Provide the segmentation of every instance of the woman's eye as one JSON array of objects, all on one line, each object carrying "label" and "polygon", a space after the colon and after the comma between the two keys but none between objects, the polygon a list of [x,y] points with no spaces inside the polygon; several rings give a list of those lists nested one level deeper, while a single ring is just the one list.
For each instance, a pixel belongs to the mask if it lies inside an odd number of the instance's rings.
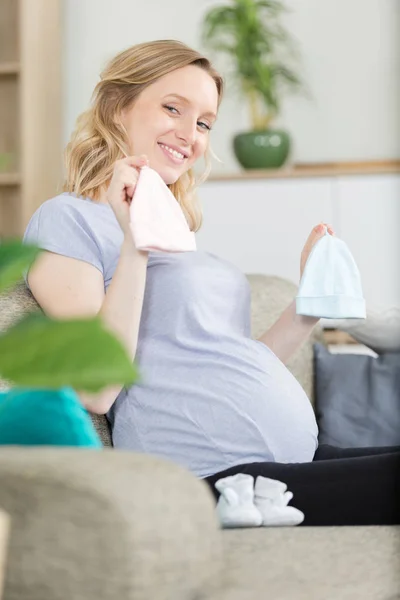
[{"label": "woman's eye", "polygon": [[171,112],[175,111],[176,114],[179,114],[178,110],[174,107],[169,105],[165,105],[164,108],[165,108]]},{"label": "woman's eye", "polygon": [[203,122],[198,122],[198,124],[201,128],[206,129],[209,131],[211,130],[211,128],[207,123]]},{"label": "woman's eye", "polygon": [[[163,107],[173,114],[180,114],[178,110],[174,107],[170,105],[163,105]],[[197,123],[199,127],[206,130],[211,131],[212,128],[207,123],[200,121],[197,122]]]}]

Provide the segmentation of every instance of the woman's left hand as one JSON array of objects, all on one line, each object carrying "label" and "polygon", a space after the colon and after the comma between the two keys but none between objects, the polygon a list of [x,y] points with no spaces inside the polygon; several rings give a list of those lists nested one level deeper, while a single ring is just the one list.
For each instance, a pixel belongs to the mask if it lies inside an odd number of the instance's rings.
[{"label": "woman's left hand", "polygon": [[330,235],[334,235],[334,231],[331,225],[324,223],[320,223],[312,229],[312,230],[301,253],[300,272],[300,278],[301,280],[304,270],[305,266],[309,256],[312,249],[319,240],[325,235],[326,229]]}]

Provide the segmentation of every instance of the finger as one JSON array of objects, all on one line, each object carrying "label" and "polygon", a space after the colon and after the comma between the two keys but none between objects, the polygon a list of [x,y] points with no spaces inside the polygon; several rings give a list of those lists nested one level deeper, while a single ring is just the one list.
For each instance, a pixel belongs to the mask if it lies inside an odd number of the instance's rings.
[{"label": "finger", "polygon": [[130,193],[128,194],[132,196],[135,189],[137,184],[136,181],[127,181],[125,184],[125,190]]},{"label": "finger", "polygon": [[324,226],[321,223],[313,228],[306,241],[305,245],[305,249],[309,249],[315,242],[318,239],[324,234],[325,230]]},{"label": "finger", "polygon": [[315,243],[325,235],[325,227],[323,223],[320,223],[312,229],[310,234],[307,239],[302,252],[303,255],[308,255],[315,244]]},{"label": "finger", "polygon": [[324,222],[323,224],[326,228],[329,234],[331,235],[335,235],[335,233],[332,225]]},{"label": "finger", "polygon": [[140,173],[140,168],[136,166],[133,166],[126,164],[124,165],[123,165],[120,171],[120,176],[122,179],[126,184],[135,183],[138,181]]},{"label": "finger", "polygon": [[125,187],[126,199],[130,205],[131,201],[132,202],[133,197],[136,187],[136,185],[128,185]]},{"label": "finger", "polygon": [[140,174],[140,167],[131,165],[125,163],[120,167],[119,174],[122,180],[126,185],[130,184],[134,184],[138,181]]},{"label": "finger", "polygon": [[334,229],[333,229],[332,225],[328,224],[327,225],[327,229],[329,234],[331,235],[335,235]]},{"label": "finger", "polygon": [[129,171],[124,179],[124,183],[125,191],[127,198],[129,202],[132,200],[137,184],[138,180],[138,174],[135,174],[132,178],[132,171]]},{"label": "finger", "polygon": [[139,156],[133,156],[122,159],[122,162],[130,166],[136,167],[140,167],[147,166],[149,163],[148,159],[146,155],[141,155]]}]

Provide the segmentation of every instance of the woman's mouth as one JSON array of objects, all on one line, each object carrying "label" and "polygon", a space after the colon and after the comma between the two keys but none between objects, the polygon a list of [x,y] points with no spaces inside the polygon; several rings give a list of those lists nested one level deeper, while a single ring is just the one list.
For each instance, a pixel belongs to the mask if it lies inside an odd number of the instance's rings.
[{"label": "woman's mouth", "polygon": [[187,156],[180,152],[172,148],[165,144],[159,143],[158,142],[159,147],[160,147],[164,154],[173,164],[182,165],[186,159],[188,157]]}]

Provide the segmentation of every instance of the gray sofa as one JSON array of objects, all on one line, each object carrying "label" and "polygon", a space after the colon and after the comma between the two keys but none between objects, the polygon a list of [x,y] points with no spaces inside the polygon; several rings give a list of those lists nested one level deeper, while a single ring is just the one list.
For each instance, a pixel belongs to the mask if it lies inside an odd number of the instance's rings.
[{"label": "gray sofa", "polygon": [[[400,527],[380,527],[262,528],[243,530],[220,530],[216,519],[214,502],[206,485],[181,467],[154,457],[118,451],[108,447],[103,450],[45,447],[1,447],[0,452],[0,507],[8,512],[12,517],[4,597],[9,600],[239,600],[272,598],[282,600],[400,600],[400,573],[398,559],[400,547]],[[292,283],[275,277],[251,275],[254,337],[271,325],[294,296],[296,289]],[[24,287],[20,287],[0,299],[0,331],[25,313],[36,308],[36,304]],[[317,327],[308,341],[291,360],[289,367],[312,399],[313,374],[312,345],[315,340],[322,341],[321,332]],[[92,417],[106,447],[111,444],[108,426],[104,417]]]}]

